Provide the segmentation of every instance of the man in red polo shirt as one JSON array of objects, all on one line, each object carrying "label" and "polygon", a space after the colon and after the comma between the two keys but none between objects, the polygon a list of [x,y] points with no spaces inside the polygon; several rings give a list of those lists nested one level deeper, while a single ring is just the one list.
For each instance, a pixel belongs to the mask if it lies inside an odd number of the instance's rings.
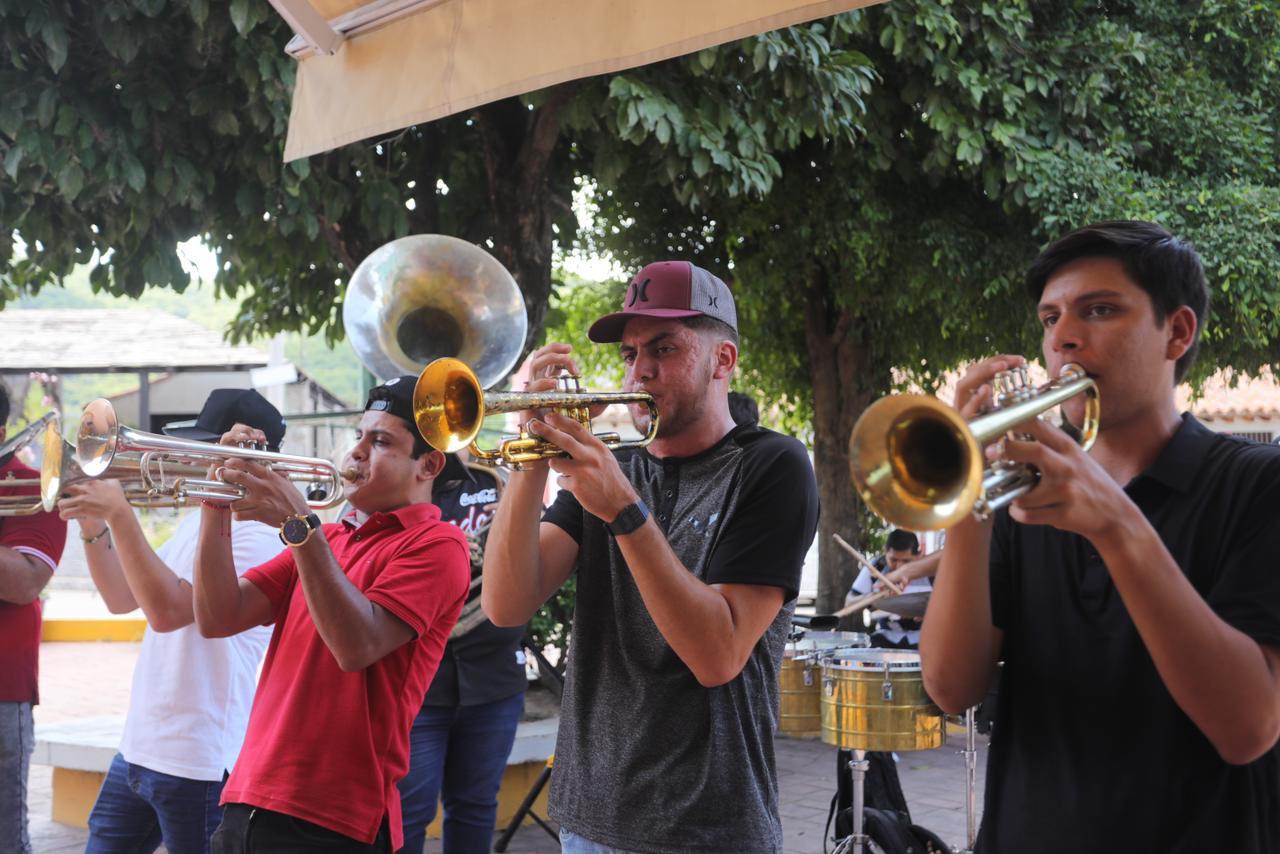
[{"label": "man in red polo shirt", "polygon": [[[359,426],[357,443],[342,463],[356,472],[344,489],[352,510],[337,524],[321,525],[292,483],[255,465],[230,460],[220,472],[223,481],[243,486],[247,495],[228,509],[205,505],[193,588],[197,623],[205,636],[224,636],[274,622],[274,629],[240,756],[223,790],[224,819],[211,841],[213,852],[296,851],[390,852],[401,845],[400,803],[396,783],[407,771],[409,731],[465,599],[469,582],[469,553],[465,536],[454,526],[441,522],[439,509],[430,503],[433,483],[446,467],[446,457],[423,444],[412,419],[413,377],[400,377],[372,390]],[[231,559],[229,524],[232,514],[279,527],[286,547],[279,556],[237,578]],[[222,440],[227,444],[261,439],[252,428],[237,424]]]},{"label": "man in red polo shirt", "polygon": [[[63,551],[67,525],[54,513],[40,512],[32,515],[0,517],[0,851],[27,854],[31,851],[27,820],[26,791],[30,759],[33,747],[33,705],[38,702],[37,679],[38,654],[41,632],[41,608],[39,595],[50,579]],[[11,453],[0,459],[0,494],[39,494],[39,486],[3,488],[2,479],[38,480],[40,474],[24,466]],[[0,442],[4,441],[10,406],[6,388],[0,383]]]}]

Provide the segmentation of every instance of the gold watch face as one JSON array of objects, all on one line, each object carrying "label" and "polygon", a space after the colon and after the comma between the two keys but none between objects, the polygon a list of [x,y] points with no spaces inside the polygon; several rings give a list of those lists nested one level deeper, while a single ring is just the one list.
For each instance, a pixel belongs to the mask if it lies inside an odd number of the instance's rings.
[{"label": "gold watch face", "polygon": [[311,530],[310,526],[305,518],[291,517],[284,522],[281,531],[282,537],[290,544],[300,544],[306,541]]}]

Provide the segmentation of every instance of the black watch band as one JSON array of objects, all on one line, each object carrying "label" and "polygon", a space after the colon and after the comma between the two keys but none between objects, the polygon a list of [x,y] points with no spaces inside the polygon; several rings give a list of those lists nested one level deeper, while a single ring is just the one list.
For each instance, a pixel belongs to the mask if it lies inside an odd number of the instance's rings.
[{"label": "black watch band", "polygon": [[280,529],[279,534],[281,540],[286,546],[295,547],[305,544],[310,538],[313,533],[321,527],[321,519],[314,513],[309,513],[305,515],[295,515],[286,518]]},{"label": "black watch band", "polygon": [[649,509],[642,500],[638,500],[622,510],[612,522],[607,523],[608,530],[616,537],[632,533],[641,527],[650,516]]}]

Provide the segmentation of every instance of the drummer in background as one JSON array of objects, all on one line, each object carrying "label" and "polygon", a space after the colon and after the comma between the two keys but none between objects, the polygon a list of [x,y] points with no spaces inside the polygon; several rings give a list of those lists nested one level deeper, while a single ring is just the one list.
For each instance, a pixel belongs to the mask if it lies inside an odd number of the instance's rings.
[{"label": "drummer in background", "polygon": [[[39,512],[24,516],[0,517],[0,851],[28,854],[31,850],[28,828],[26,795],[30,761],[33,748],[33,705],[38,702],[37,677],[42,618],[40,593],[51,579],[65,545],[66,525],[55,513]],[[0,478],[10,475],[23,481],[39,480],[39,473],[25,466],[11,454],[0,460]],[[4,441],[10,406],[7,388],[0,382],[0,442]],[[7,494],[39,493],[39,487],[0,488]]]},{"label": "drummer in background", "polygon": [[[1040,322],[1045,366],[1052,377],[1074,362],[1096,380],[1101,406],[1098,438],[1088,453],[1063,432],[1036,418],[1018,427],[1037,441],[1001,440],[986,456],[1033,465],[1041,474],[1037,485],[988,523],[966,518],[950,529],[920,641],[928,694],[946,711],[960,712],[982,698],[998,658],[1005,662],[987,772],[984,816],[976,848],[984,852],[1227,852],[1249,854],[1280,851],[1280,542],[1280,449],[1214,433],[1177,407],[1175,389],[1194,359],[1210,296],[1201,262],[1191,245],[1151,222],[1107,222],[1073,231],[1041,252],[1025,279]],[[972,366],[957,386],[957,404],[967,418],[989,405],[995,372],[1025,363],[1021,356],[995,356]],[[1084,405],[1078,396],[1062,407],[1070,423],[1081,425]]]},{"label": "drummer in background", "polygon": [[[921,558],[919,542],[916,534],[906,530],[896,529],[889,533],[884,554],[872,563],[891,580],[905,586],[903,592],[907,594],[928,594],[932,587],[932,578],[940,559],[940,551]],[[870,640],[874,647],[900,649],[917,649],[922,619],[890,614],[878,619]],[[881,588],[882,583],[873,578],[869,570],[863,567],[851,587],[846,599],[846,606],[874,589]]]}]

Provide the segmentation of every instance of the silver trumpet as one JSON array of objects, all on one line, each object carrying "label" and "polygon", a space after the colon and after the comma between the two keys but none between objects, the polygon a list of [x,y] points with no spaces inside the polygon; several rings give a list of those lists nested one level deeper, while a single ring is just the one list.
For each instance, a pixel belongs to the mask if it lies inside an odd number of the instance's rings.
[{"label": "silver trumpet", "polygon": [[52,486],[53,501],[67,485],[84,478],[110,477],[124,480],[131,505],[179,507],[198,500],[229,504],[244,497],[243,488],[207,476],[208,469],[230,458],[255,461],[299,484],[314,484],[318,489],[308,490],[307,504],[314,509],[328,508],[342,502],[342,479],[355,476],[349,469],[341,472],[327,459],[288,455],[251,447],[221,445],[149,433],[120,425],[111,402],[100,398],[88,404],[83,411],[71,461],[63,465],[61,483]]}]

